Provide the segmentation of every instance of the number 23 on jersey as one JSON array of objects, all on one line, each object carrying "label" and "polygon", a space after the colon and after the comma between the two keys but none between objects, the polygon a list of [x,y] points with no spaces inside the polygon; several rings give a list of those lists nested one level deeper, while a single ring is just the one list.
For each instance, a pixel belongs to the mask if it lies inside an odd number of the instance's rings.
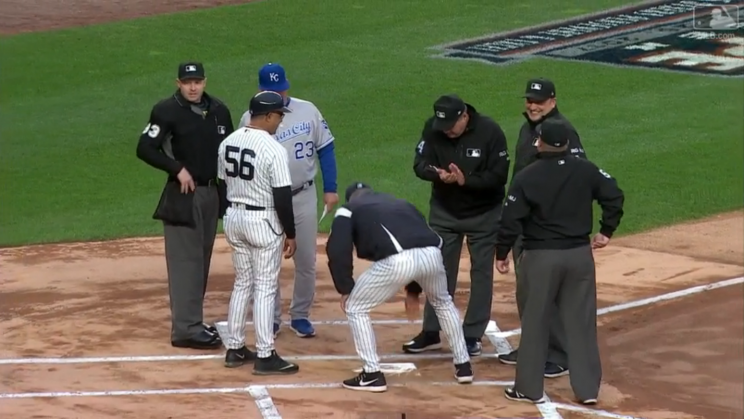
[{"label": "number 23 on jersey", "polygon": [[239,147],[231,146],[226,146],[224,159],[228,167],[225,168],[225,174],[229,177],[233,178],[237,177],[243,180],[249,181],[253,180],[255,172],[255,168],[253,164],[253,160],[256,156],[255,150],[249,149],[240,149]]},{"label": "number 23 on jersey", "polygon": [[299,160],[307,158],[311,158],[314,154],[315,149],[315,145],[313,141],[309,141],[303,142],[302,141],[294,143],[294,154],[296,159]]}]

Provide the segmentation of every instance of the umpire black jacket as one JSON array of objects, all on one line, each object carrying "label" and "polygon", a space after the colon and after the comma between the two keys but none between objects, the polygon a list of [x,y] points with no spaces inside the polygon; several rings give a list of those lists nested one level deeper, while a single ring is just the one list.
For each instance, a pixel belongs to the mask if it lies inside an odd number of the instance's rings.
[{"label": "umpire black jacket", "polygon": [[230,111],[226,105],[217,98],[204,93],[202,106],[187,101],[177,90],[172,96],[158,102],[151,110],[149,120],[140,137],[136,151],[137,157],[148,164],[169,174],[169,179],[174,180],[182,168],[186,168],[196,183],[206,183],[217,178],[218,146],[234,129]]},{"label": "umpire black jacket", "polygon": [[[468,218],[482,214],[501,204],[504,197],[510,163],[507,144],[503,130],[494,120],[477,112],[473,106],[468,104],[469,122],[465,132],[459,138],[451,139],[441,132],[432,129],[433,116],[425,122],[417,148],[413,168],[416,176],[432,183],[432,191],[431,200],[456,218]],[[441,181],[434,167],[449,170],[448,166],[452,163],[456,164],[465,175],[465,184],[461,186],[456,183],[448,184]]]},{"label": "umpire black jacket", "polygon": [[520,130],[515,150],[514,163],[512,177],[512,181],[519,172],[530,164],[537,160],[537,151],[535,144],[537,137],[537,127],[547,119],[551,119],[562,122],[570,128],[571,135],[569,138],[569,150],[570,154],[583,158],[587,158],[585,150],[581,142],[579,134],[570,122],[556,107],[538,121],[534,121],[530,120],[526,112],[522,113],[526,120]]},{"label": "umpire black jacket", "polygon": [[408,249],[428,247],[441,247],[442,239],[430,229],[423,214],[411,203],[387,194],[368,191],[337,208],[326,247],[329,268],[336,290],[342,295],[350,295],[355,283],[353,277],[353,252],[356,247],[357,258],[376,262]]},{"label": "umpire black jacket", "polygon": [[588,160],[572,157],[568,151],[558,153],[538,153],[538,160],[517,174],[510,187],[503,209],[497,239],[496,260],[505,260],[518,235],[522,232],[524,249],[569,249],[589,244],[593,225],[593,201],[597,200],[602,209],[600,233],[610,238],[619,226],[623,213],[624,193],[618,186],[615,179]]}]

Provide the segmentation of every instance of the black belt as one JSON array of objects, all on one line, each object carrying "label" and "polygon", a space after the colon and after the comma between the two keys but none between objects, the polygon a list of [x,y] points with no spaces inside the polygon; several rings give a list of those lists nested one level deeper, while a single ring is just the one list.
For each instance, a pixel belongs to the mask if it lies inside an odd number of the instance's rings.
[{"label": "black belt", "polygon": [[236,203],[230,202],[230,207],[242,209],[250,211],[263,211],[267,209],[264,207],[249,205],[248,204]]},{"label": "black belt", "polygon": [[304,190],[308,187],[313,185],[314,184],[314,180],[311,180],[307,182],[300,187],[296,189],[292,190],[292,192],[291,192],[293,196],[297,195],[299,193]]},{"label": "black belt", "polygon": [[205,180],[198,180],[194,179],[194,182],[195,186],[215,186],[217,182],[216,179],[212,179],[204,181]]}]

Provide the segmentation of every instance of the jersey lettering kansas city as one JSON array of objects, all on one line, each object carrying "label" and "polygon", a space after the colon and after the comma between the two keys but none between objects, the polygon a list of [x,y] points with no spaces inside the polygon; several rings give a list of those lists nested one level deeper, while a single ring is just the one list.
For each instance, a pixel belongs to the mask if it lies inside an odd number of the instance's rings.
[{"label": "jersey lettering kansas city", "polygon": [[[274,137],[287,151],[288,156],[293,189],[299,188],[305,183],[315,178],[317,171],[316,155],[319,150],[333,142],[334,138],[328,126],[318,108],[312,102],[292,97],[287,105],[291,112],[286,114]],[[247,111],[242,117],[239,126],[244,127],[250,122],[250,115]]]}]

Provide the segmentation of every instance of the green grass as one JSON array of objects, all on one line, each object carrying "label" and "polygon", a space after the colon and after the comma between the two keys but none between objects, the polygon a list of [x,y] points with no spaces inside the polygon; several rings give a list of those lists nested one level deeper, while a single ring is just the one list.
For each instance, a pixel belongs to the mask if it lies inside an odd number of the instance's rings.
[{"label": "green grass", "polygon": [[290,94],[316,102],[335,133],[340,189],[353,180],[366,180],[378,188],[408,198],[426,211],[430,185],[415,179],[410,165],[424,119],[429,116],[434,99],[442,93],[456,92],[502,124],[512,148],[522,119],[520,95],[527,78],[538,75],[550,76],[557,84],[560,108],[578,128],[591,159],[618,178],[628,197],[621,234],[741,207],[744,200],[742,152],[744,94],[740,80],[538,59],[501,67],[472,62],[431,59],[433,45],[619,6],[626,2],[613,0],[577,0],[571,10],[552,2],[510,0],[497,9],[491,0],[388,0],[366,1],[310,0],[276,0],[268,2],[161,16],[97,26],[15,36],[0,40],[3,61],[0,70],[2,120],[0,126],[0,245],[161,234],[161,225],[150,218],[165,176],[136,159],[134,149],[153,102],[172,93],[177,62],[190,59],[203,60],[208,74],[208,91],[227,101],[236,123],[255,90],[257,69],[268,60],[283,63],[294,86]]}]

